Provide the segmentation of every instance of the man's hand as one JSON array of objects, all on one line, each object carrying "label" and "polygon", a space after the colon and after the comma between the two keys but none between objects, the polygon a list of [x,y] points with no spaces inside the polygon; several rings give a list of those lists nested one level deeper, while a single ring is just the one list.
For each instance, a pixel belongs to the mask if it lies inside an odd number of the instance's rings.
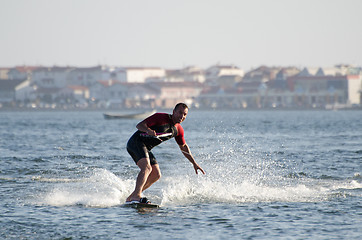
[{"label": "man's hand", "polygon": [[200,170],[204,175],[205,173],[205,171],[196,163],[193,165],[195,170],[196,174],[198,174],[198,170]]},{"label": "man's hand", "polygon": [[144,119],[143,121],[139,122],[136,127],[139,130],[146,133],[151,136],[157,136],[156,132],[148,127],[146,122],[145,121]]},{"label": "man's hand", "polygon": [[148,128],[146,133],[151,136],[157,136],[156,132],[153,130],[149,128]]},{"label": "man's hand", "polygon": [[181,151],[188,160],[192,163],[195,170],[196,174],[198,174],[198,170],[200,170],[204,175],[205,173],[205,172],[197,163],[193,157],[187,144],[186,143],[183,145],[179,145]]}]

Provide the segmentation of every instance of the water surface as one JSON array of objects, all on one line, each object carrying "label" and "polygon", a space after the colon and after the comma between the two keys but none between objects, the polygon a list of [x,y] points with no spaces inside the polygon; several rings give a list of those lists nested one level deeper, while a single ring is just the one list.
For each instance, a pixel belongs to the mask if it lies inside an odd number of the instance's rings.
[{"label": "water surface", "polygon": [[362,111],[197,111],[190,109],[189,116],[183,124],[186,139],[196,159],[208,174],[196,175],[190,163],[182,155],[173,139],[158,146],[153,151],[160,165],[163,177],[143,194],[162,208],[145,211],[122,207],[123,202],[133,189],[138,169],[125,149],[126,142],[133,133],[138,120],[105,120],[100,112],[0,112],[0,184],[0,226],[2,239],[119,239],[123,238],[142,239],[146,236],[156,239],[359,239],[362,234],[361,226],[362,212],[362,180],[361,176],[362,148]]}]

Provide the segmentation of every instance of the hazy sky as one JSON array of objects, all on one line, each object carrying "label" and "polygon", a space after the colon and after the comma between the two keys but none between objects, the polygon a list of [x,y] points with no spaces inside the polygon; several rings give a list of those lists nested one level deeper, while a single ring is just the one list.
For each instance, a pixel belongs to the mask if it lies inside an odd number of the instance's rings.
[{"label": "hazy sky", "polygon": [[362,0],[199,0],[40,0],[0,0],[0,66],[5,67],[17,65],[70,65],[83,67],[104,64],[119,66],[134,66],[176,68],[193,65],[205,68],[215,64],[234,64],[245,70],[263,65],[274,66],[304,66],[327,67],[342,63],[362,66]]}]

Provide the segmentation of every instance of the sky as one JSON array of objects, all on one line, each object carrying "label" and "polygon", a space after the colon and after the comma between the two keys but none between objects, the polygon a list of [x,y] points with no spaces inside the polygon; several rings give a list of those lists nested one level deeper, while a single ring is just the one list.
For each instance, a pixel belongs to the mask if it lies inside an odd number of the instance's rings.
[{"label": "sky", "polygon": [[351,64],[362,67],[362,0],[177,0],[0,0],[0,67],[9,67],[21,65],[68,66],[89,67],[99,65],[138,67],[160,67],[168,69],[178,69],[191,65],[206,68],[216,64],[225,65],[235,65],[245,70],[249,70],[261,66],[331,67],[337,64]]}]

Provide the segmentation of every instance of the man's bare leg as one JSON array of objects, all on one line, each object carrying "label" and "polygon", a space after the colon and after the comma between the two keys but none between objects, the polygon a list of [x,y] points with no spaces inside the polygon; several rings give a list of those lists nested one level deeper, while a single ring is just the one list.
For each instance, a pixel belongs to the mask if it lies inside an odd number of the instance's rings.
[{"label": "man's bare leg", "polygon": [[128,197],[126,201],[138,200],[141,198],[141,194],[145,184],[146,184],[148,178],[152,171],[152,166],[151,168],[150,162],[148,158],[141,158],[137,163],[137,164],[140,169],[140,171],[138,175],[136,180],[136,184],[135,189],[132,194]]},{"label": "man's bare leg", "polygon": [[152,165],[152,170],[149,176],[148,177],[146,182],[144,186],[143,187],[142,192],[149,188],[151,185],[161,178],[161,174],[158,163],[154,165]]}]

